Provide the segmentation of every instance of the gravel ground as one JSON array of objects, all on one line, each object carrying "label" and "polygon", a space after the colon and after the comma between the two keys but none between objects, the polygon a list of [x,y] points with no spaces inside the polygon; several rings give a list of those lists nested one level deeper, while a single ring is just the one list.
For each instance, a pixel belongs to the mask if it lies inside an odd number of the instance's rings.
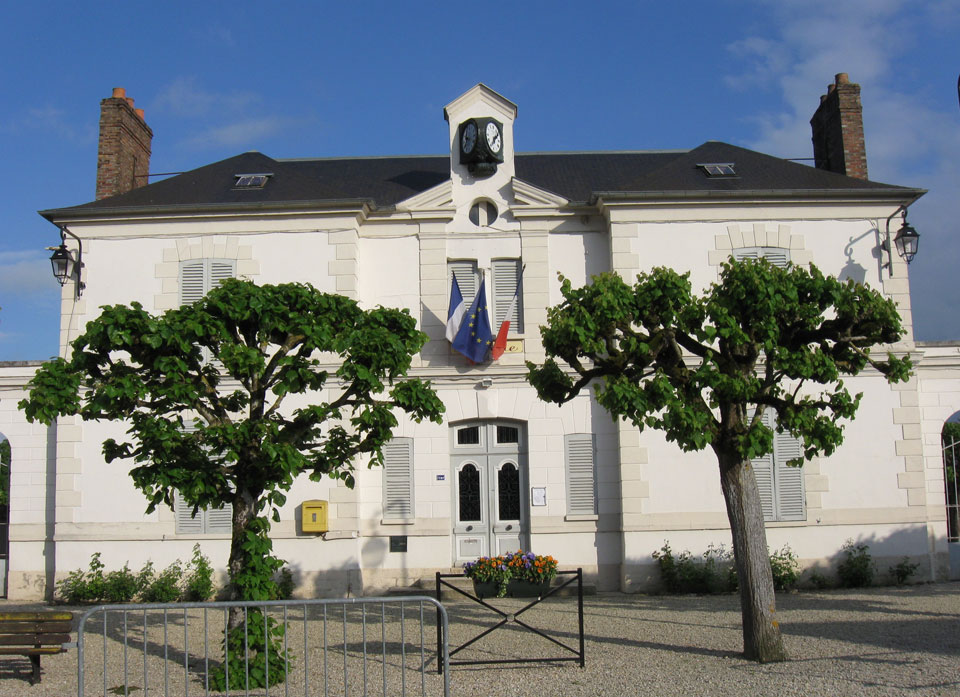
[{"label": "gravel ground", "polygon": [[[585,598],[586,668],[574,663],[532,663],[516,666],[452,666],[451,695],[531,696],[628,695],[774,695],[960,695],[960,583],[850,591],[806,592],[778,596],[778,611],[791,661],[763,666],[744,660],[737,596],[677,597],[607,594]],[[323,694],[325,674],[330,695],[363,694],[363,630],[359,607],[351,607],[347,616],[345,660],[342,611],[330,608],[327,623],[312,609],[305,624],[302,610],[290,608],[288,638],[294,658],[288,686],[290,695]],[[401,638],[398,613],[387,610],[382,625],[379,606],[366,610],[367,676],[369,695],[383,694],[382,654],[386,652],[386,695],[420,695],[422,683],[428,695],[442,695],[442,679],[436,674],[435,629],[428,609],[423,626],[427,672],[421,683],[419,609],[408,604]],[[147,642],[147,694],[163,694],[165,668],[170,695],[203,694],[203,623],[191,621],[186,633],[189,650],[185,653],[183,612],[169,614],[166,657],[160,618],[149,618],[146,631],[138,614],[127,617],[129,694],[143,697],[143,642]],[[0,656],[0,696],[77,695],[77,650],[44,659],[42,684],[28,685],[29,661],[24,658]],[[520,654],[543,657],[571,656],[569,652],[511,622],[456,654],[453,659],[492,660]],[[574,649],[578,640],[575,598],[552,598],[519,617]],[[451,624],[451,650],[496,621],[496,615],[473,603],[446,598]],[[123,694],[122,624],[119,618],[107,630],[108,694]],[[87,644],[86,695],[103,694],[103,638],[101,634]],[[216,647],[223,616],[208,616],[209,646]],[[508,613],[523,607],[517,600],[492,601]],[[326,667],[321,649],[324,629],[327,635]],[[3,610],[19,609],[15,603],[1,603]],[[304,661],[304,631],[309,642]],[[190,675],[183,675],[185,656]]]}]

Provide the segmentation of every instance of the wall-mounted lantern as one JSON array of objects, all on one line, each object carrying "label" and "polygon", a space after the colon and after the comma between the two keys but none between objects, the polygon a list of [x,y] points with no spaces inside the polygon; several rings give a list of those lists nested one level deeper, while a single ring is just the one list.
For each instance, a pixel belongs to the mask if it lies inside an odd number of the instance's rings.
[{"label": "wall-mounted lantern", "polygon": [[[49,247],[53,252],[50,260],[54,276],[60,285],[64,286],[69,279],[74,278],[76,282],[76,298],[80,297],[85,286],[81,279],[83,265],[82,260],[82,243],[79,237],[60,225],[61,243],[58,247]],[[66,245],[65,241],[68,234],[76,240],[78,245],[76,259]]]},{"label": "wall-mounted lantern", "polygon": [[[887,219],[886,228],[886,238],[884,247],[890,256],[890,260],[885,266],[889,267],[892,276],[892,246],[896,248],[898,255],[910,264],[918,251],[919,239],[919,234],[914,227],[906,221],[907,206],[901,206]],[[891,246],[890,220],[898,214],[902,214],[902,225],[893,240],[893,245]]]}]

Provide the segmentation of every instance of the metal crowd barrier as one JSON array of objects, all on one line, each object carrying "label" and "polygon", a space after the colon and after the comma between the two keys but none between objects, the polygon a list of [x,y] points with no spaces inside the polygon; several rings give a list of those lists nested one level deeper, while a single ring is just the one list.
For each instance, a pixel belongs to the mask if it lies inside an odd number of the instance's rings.
[{"label": "metal crowd barrier", "polygon": [[[436,600],[426,596],[318,600],[104,605],[87,610],[79,620],[77,648],[79,697],[93,694],[134,696],[213,695],[210,679],[213,671],[229,672],[231,663],[224,661],[223,639],[232,607],[243,610],[243,689],[215,693],[241,695],[365,695],[441,694],[449,697],[449,650],[446,640],[430,651],[425,636],[425,622],[435,621],[424,613],[432,606],[445,637],[448,632],[447,610]],[[283,646],[279,651],[264,650],[261,666],[256,654],[256,636],[279,624],[285,629],[275,640]],[[270,661],[283,662],[285,680],[270,685]],[[433,660],[442,671],[442,683],[428,666]],[[225,675],[228,686],[239,678]],[[263,686],[252,688],[258,677]]]}]

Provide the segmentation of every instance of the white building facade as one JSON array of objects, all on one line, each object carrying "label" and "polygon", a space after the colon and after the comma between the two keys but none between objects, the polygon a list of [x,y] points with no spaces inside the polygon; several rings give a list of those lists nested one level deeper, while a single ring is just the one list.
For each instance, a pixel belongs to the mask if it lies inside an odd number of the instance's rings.
[{"label": "white building facade", "polygon": [[[196,298],[226,275],[260,283],[303,282],[357,299],[361,305],[407,308],[430,339],[414,363],[413,375],[431,380],[446,407],[444,424],[402,422],[388,448],[385,469],[358,464],[354,490],[333,481],[296,480],[272,533],[276,552],[294,571],[301,595],[360,594],[406,584],[482,555],[520,548],[556,557],[564,568],[582,567],[601,590],[645,591],[659,582],[652,554],[665,543],[700,554],[711,544],[729,544],[729,529],[713,453],[683,453],[659,434],[616,422],[586,394],[561,407],[541,403],[525,379],[525,361],[544,361],[538,328],[560,298],[558,272],[578,286],[609,269],[627,278],[660,265],[688,272],[696,289],[717,281],[720,263],[732,256],[762,256],[869,283],[897,302],[907,327],[912,325],[906,261],[884,248],[890,219],[922,195],[920,190],[879,184],[713,142],[688,151],[637,153],[518,153],[513,145],[517,106],[480,84],[446,106],[449,156],[282,161],[251,152],[146,186],[108,189],[91,204],[42,212],[82,240],[84,290],[78,299],[73,281],[62,290],[61,354],[103,305],[137,301],[156,314]],[[911,382],[892,386],[870,370],[847,383],[865,396],[838,452],[786,471],[787,452],[774,452],[763,484],[770,548],[789,544],[807,568],[830,568],[847,538],[868,543],[880,569],[907,556],[921,564],[921,578],[942,579],[951,575],[939,430],[960,407],[960,347],[916,344],[911,332],[892,351],[913,355],[918,368]],[[229,520],[216,512],[144,511],[147,503],[128,478],[129,462],[104,463],[100,444],[123,433],[123,425],[63,418],[51,429],[27,423],[15,406],[35,365],[0,366],[0,432],[12,441],[8,596],[28,599],[50,594],[55,582],[100,552],[108,568],[187,559],[195,542],[223,569],[228,552]],[[519,287],[506,351],[499,360],[470,365],[444,337],[453,274],[468,304],[485,277],[494,334]],[[328,501],[329,532],[304,532],[299,505],[312,500]],[[103,106],[143,122],[121,93]],[[149,140],[135,122],[124,131],[149,157]],[[840,75],[831,94],[851,87]]]}]

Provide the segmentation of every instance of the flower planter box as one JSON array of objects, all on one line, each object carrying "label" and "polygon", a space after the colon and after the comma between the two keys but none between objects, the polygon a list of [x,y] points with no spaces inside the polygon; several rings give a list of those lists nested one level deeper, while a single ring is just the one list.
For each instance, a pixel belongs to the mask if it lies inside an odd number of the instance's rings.
[{"label": "flower planter box", "polygon": [[[549,580],[538,583],[522,580],[511,580],[507,582],[506,596],[516,598],[527,598],[540,597],[549,591],[550,585]],[[497,597],[498,585],[495,581],[482,582],[475,580],[473,582],[475,595],[480,599]]]}]

